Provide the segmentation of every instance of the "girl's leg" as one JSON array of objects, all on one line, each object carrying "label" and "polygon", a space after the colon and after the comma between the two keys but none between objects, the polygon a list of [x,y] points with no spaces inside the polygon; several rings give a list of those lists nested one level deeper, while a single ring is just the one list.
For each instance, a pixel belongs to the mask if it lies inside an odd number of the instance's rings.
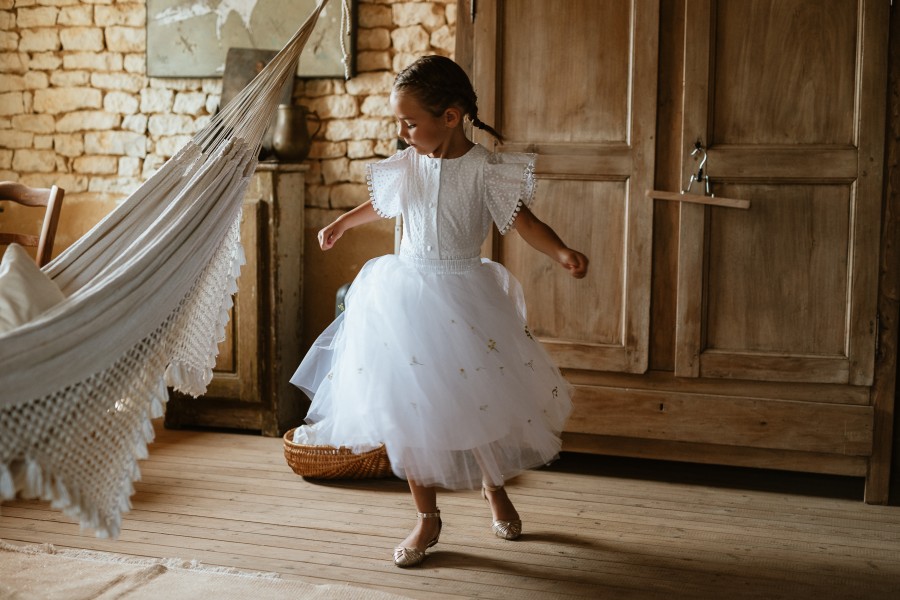
[{"label": "girl's leg", "polygon": [[479,449],[474,449],[473,453],[482,471],[482,494],[489,504],[491,508],[493,520],[492,525],[492,530],[496,536],[508,540],[514,540],[520,536],[522,529],[522,523],[518,514],[507,494],[502,477],[496,473],[491,473],[487,467],[488,463]]},{"label": "girl's leg", "polygon": [[515,508],[506,492],[503,479],[499,474],[490,474],[486,467],[486,463],[479,449],[473,449],[473,454],[482,471],[483,490],[483,494],[490,505],[494,521],[505,521],[509,522],[519,520],[519,516]]},{"label": "girl's leg", "polygon": [[[402,547],[413,548],[423,551],[438,535],[440,530],[440,518],[419,518],[414,529],[401,544]],[[420,486],[411,479],[408,481],[417,512],[425,514],[437,513],[436,488]]]}]

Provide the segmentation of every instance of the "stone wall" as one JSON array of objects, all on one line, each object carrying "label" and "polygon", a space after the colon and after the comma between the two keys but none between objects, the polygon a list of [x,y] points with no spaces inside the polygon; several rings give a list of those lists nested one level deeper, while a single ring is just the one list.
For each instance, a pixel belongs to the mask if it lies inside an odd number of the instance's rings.
[{"label": "stone wall", "polygon": [[[0,180],[10,179],[37,186],[59,185],[67,191],[57,251],[74,241],[148,177],[210,119],[220,103],[221,80],[151,78],[146,76],[146,8],[144,0],[0,0]],[[455,45],[456,0],[409,1],[395,0],[358,0],[357,76],[346,82],[341,79],[296,80],[295,101],[317,111],[324,123],[312,146],[306,196],[308,226],[316,226],[366,199],[365,164],[395,152],[396,126],[388,105],[388,94],[395,74],[419,55],[433,53],[451,56]]]}]

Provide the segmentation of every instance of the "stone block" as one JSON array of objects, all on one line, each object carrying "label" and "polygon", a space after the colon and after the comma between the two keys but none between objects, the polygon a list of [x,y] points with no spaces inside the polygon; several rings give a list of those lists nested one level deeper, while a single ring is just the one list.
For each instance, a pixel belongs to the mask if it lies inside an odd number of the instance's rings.
[{"label": "stone block", "polygon": [[61,173],[51,176],[53,178],[41,183],[40,187],[49,187],[54,184],[57,185],[66,191],[65,201],[66,205],[70,205],[74,194],[87,191],[88,187],[89,179],[86,175],[69,173]]},{"label": "stone block", "polygon": [[102,29],[93,27],[70,27],[59,30],[59,38],[63,51],[75,51],[98,52],[104,50],[104,38]]},{"label": "stone block", "polygon": [[395,114],[390,104],[390,96],[383,94],[367,96],[362,104],[361,113],[367,116],[373,116],[394,118]]},{"label": "stone block", "polygon": [[21,52],[0,52],[0,73],[6,73],[23,74],[28,70],[29,58],[28,54]]},{"label": "stone block", "polygon": [[421,54],[414,54],[402,52],[394,55],[393,60],[393,71],[399,73],[418,59]]},{"label": "stone block", "polygon": [[110,51],[126,53],[142,53],[146,51],[146,32],[144,27],[137,27],[110,26],[105,29],[106,45]]},{"label": "stone block", "polygon": [[16,23],[18,28],[24,28],[51,27],[57,25],[58,14],[60,9],[49,6],[40,6],[42,7],[22,8],[17,8]]},{"label": "stone block", "polygon": [[350,120],[335,120],[329,121],[325,128],[325,139],[332,141],[338,141],[372,139],[378,139],[396,136],[396,127],[392,120],[369,118],[358,118]]},{"label": "stone block", "polygon": [[33,149],[49,150],[53,150],[53,137],[45,135],[35,135],[32,146]]},{"label": "stone block", "polygon": [[146,74],[146,56],[143,54],[128,54],[124,56],[124,70],[129,73]]},{"label": "stone block", "polygon": [[222,78],[217,79],[205,79],[201,80],[200,92],[210,95],[221,95],[222,91]]},{"label": "stone block", "polygon": [[100,108],[102,104],[102,92],[96,89],[79,87],[77,88],[51,88],[34,91],[34,111],[39,113],[62,114],[85,108]]},{"label": "stone block", "polygon": [[20,172],[54,172],[56,169],[56,154],[51,150],[42,150],[23,149],[15,151],[13,158],[12,165],[13,170]]},{"label": "stone block", "polygon": [[0,78],[0,93],[20,92],[26,89],[25,76],[21,75],[5,75]]},{"label": "stone block", "polygon": [[389,51],[363,51],[358,53],[356,60],[357,72],[363,72],[389,70],[391,67],[391,56]]},{"label": "stone block", "polygon": [[17,91],[16,92],[0,93],[0,116],[4,116],[21,114],[25,112],[24,100],[24,96],[23,92]]},{"label": "stone block", "polygon": [[25,52],[59,51],[60,47],[60,40],[58,30],[49,28],[40,28],[36,29],[26,29],[20,31],[19,52]]},{"label": "stone block", "polygon": [[12,162],[13,152],[12,150],[0,149],[0,169],[10,169]]},{"label": "stone block", "polygon": [[168,158],[174,155],[192,139],[192,137],[183,135],[179,136],[170,136],[161,138],[156,141],[155,148],[155,153]]},{"label": "stone block", "polygon": [[50,82],[55,87],[76,87],[87,86],[90,82],[90,73],[86,71],[53,71],[50,76]]},{"label": "stone block", "polygon": [[115,174],[118,170],[118,158],[114,156],[83,156],[73,160],[73,171],[88,174]]},{"label": "stone block", "polygon": [[34,138],[34,133],[30,132],[11,130],[0,130],[0,147],[8,149],[28,149],[33,146]]},{"label": "stone block", "polygon": [[104,110],[114,113],[129,115],[137,113],[140,105],[139,99],[135,95],[124,92],[117,91],[113,91],[106,94],[103,103]]},{"label": "stone block", "polygon": [[456,25],[458,12],[457,11],[457,4],[451,3],[446,5],[445,12],[447,23],[449,25],[452,27]]},{"label": "stone block", "polygon": [[173,104],[174,94],[173,90],[154,88],[146,88],[141,90],[140,112],[147,114],[154,113],[169,113]]},{"label": "stone block", "polygon": [[333,95],[315,99],[307,103],[308,108],[317,113],[319,117],[324,119],[341,118],[350,118],[359,115],[358,101],[356,97],[348,95]]},{"label": "stone block", "polygon": [[38,133],[53,133],[55,130],[55,119],[50,115],[23,114],[12,117],[12,125],[13,129],[20,131]]},{"label": "stone block", "polygon": [[210,114],[215,114],[218,108],[221,99],[221,95],[213,95],[211,94],[206,97],[205,108],[206,112]]},{"label": "stone block", "polygon": [[85,133],[85,151],[89,154],[106,154],[118,156],[133,156],[141,158],[147,154],[147,139],[145,135],[123,131],[103,131]]},{"label": "stone block", "polygon": [[429,31],[433,31],[446,24],[446,19],[444,6],[430,2],[405,2],[392,5],[393,17],[393,22],[400,27],[407,27],[416,25],[420,25]]},{"label": "stone block", "polygon": [[58,25],[65,26],[87,26],[93,24],[93,7],[89,5],[82,5],[78,6],[68,6],[61,8],[57,20]]},{"label": "stone block", "polygon": [[132,115],[129,115],[124,118],[121,125],[122,129],[133,132],[143,134],[147,132],[148,116],[143,114],[136,114]]},{"label": "stone block", "polygon": [[388,50],[391,46],[391,36],[390,31],[386,28],[375,28],[373,29],[359,29],[357,33],[357,49],[361,51],[364,50]]},{"label": "stone block", "polygon": [[455,33],[449,28],[451,27],[445,25],[432,33],[430,37],[430,43],[433,48],[437,48],[444,51],[448,55],[452,55],[455,49]]},{"label": "stone block", "polygon": [[100,111],[76,111],[63,115],[56,123],[56,131],[63,133],[67,133],[81,131],[101,131],[114,129],[118,127],[120,119],[119,115],[112,112]]},{"label": "stone block", "polygon": [[327,186],[338,182],[344,182],[349,181],[350,174],[349,169],[350,161],[346,158],[336,158],[338,159],[321,160],[321,165],[323,181]]},{"label": "stone block", "polygon": [[359,141],[351,141],[347,143],[347,150],[346,154],[349,159],[371,158],[374,154],[374,140],[361,140]]},{"label": "stone block", "polygon": [[41,71],[30,71],[24,75],[24,81],[26,89],[32,90],[49,88],[50,84],[49,79],[46,73]]},{"label": "stone block", "polygon": [[84,154],[84,144],[83,135],[79,134],[58,134],[53,137],[54,142],[53,145],[54,149],[59,155],[67,157],[77,157]]},{"label": "stone block", "polygon": [[381,27],[390,28],[393,24],[393,17],[391,7],[389,6],[373,4],[361,4],[358,8],[358,24],[360,28],[374,28]]},{"label": "stone block", "polygon": [[391,39],[393,44],[393,48],[398,52],[423,54],[429,50],[429,45],[430,37],[427,31],[421,26],[415,25],[414,26],[404,27],[396,29],[391,32]]},{"label": "stone block", "polygon": [[367,166],[373,162],[370,160],[355,160],[350,163],[350,182],[366,184],[367,182]]},{"label": "stone block", "polygon": [[126,73],[93,73],[91,76],[91,85],[97,88],[109,90],[119,90],[137,93],[145,87],[146,82],[146,78],[141,75]]},{"label": "stone block", "polygon": [[[321,185],[307,184],[305,191],[305,207],[311,207],[328,209],[329,205],[330,187]],[[319,230],[332,221],[328,221],[318,226],[314,227],[315,230]],[[309,221],[306,222],[307,227],[311,227]],[[310,211],[304,211],[308,214]]]},{"label": "stone block", "polygon": [[148,130],[151,136],[168,136],[184,134],[192,134],[195,132],[194,119],[187,115],[165,114],[156,114],[150,116],[148,123]]},{"label": "stone block", "polygon": [[5,31],[10,31],[16,27],[16,17],[15,13],[0,8],[0,30]]},{"label": "stone block", "polygon": [[110,71],[114,72],[122,70],[123,62],[123,58],[121,54],[108,52],[102,52],[98,53],[76,53],[66,54],[62,59],[63,69],[72,70],[82,69],[90,71]]},{"label": "stone block", "polygon": [[19,35],[14,32],[0,30],[0,51],[14,51],[18,49],[19,39]]},{"label": "stone block", "polygon": [[320,159],[336,158],[346,156],[347,152],[347,143],[343,142],[312,141],[310,152],[308,158],[313,160]]},{"label": "stone block", "polygon": [[312,79],[314,80],[307,81],[304,90],[304,95],[310,97],[318,97],[336,93],[334,87],[334,82],[329,79]]},{"label": "stone block", "polygon": [[173,110],[175,113],[195,115],[201,114],[205,111],[206,101],[206,94],[201,92],[180,92],[175,95]]},{"label": "stone block", "polygon": [[356,95],[389,94],[392,88],[394,76],[391,72],[383,72],[363,73],[346,82],[346,89],[349,94]]},{"label": "stone block", "polygon": [[141,159],[134,157],[122,157],[118,159],[118,168],[117,175],[124,177],[139,177],[141,174]]}]

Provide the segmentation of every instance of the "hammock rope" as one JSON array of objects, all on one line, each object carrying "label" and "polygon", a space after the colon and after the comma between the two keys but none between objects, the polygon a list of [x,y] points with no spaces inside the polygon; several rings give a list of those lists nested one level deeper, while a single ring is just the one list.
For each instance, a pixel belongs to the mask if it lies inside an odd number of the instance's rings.
[{"label": "hammock rope", "polygon": [[45,499],[103,537],[118,535],[139,475],[138,460],[147,457],[147,445],[153,438],[151,419],[162,416],[169,386],[195,396],[204,393],[211,378],[218,344],[223,338],[243,256],[239,233],[241,201],[256,167],[261,141],[278,104],[284,83],[295,74],[299,58],[328,0],[320,0],[308,19],[252,82],[152,176],[111,213],[43,269],[67,297],[39,318],[0,335],[0,501],[20,497]]}]

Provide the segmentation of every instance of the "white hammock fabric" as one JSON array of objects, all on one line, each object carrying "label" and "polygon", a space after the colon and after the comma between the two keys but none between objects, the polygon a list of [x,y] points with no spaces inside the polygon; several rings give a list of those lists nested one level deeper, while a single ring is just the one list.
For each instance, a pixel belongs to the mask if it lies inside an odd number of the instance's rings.
[{"label": "white hammock fabric", "polygon": [[297,60],[328,0],[321,0],[309,18],[275,58],[209,125],[98,225],[43,269],[68,298],[33,321],[0,335],[0,501],[17,497],[45,499],[103,537],[119,535],[122,512],[129,510],[134,481],[139,478],[138,460],[145,458],[153,433],[150,419],[162,416],[168,385],[195,396],[205,392],[227,320],[243,255],[239,237],[240,204],[256,165],[260,143],[286,80],[295,75]]}]

